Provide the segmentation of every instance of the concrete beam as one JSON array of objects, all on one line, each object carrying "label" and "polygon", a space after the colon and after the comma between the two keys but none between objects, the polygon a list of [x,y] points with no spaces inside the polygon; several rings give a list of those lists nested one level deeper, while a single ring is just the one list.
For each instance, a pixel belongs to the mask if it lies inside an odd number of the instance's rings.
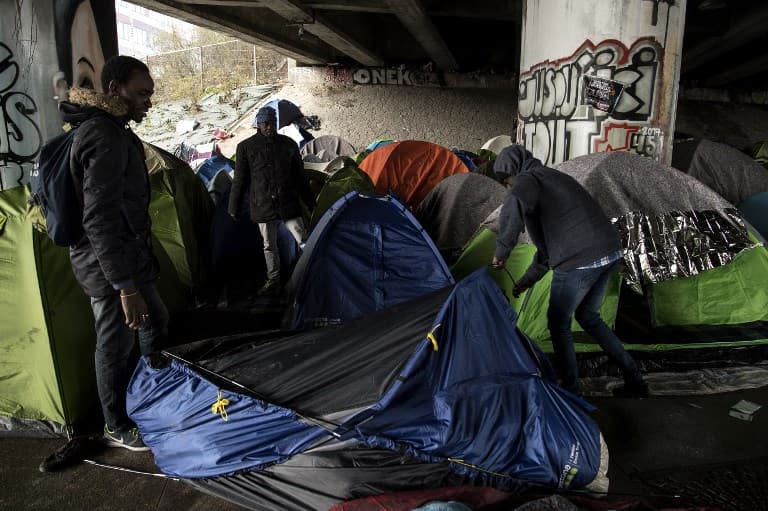
[{"label": "concrete beam", "polygon": [[433,17],[456,17],[474,19],[481,19],[497,21],[520,21],[522,18],[522,0],[474,0],[470,3],[465,0],[441,0],[438,2],[431,2],[431,4],[426,6],[428,14]]},{"label": "concrete beam", "polygon": [[[172,0],[130,0],[134,3],[178,19],[219,32],[223,32],[245,41],[273,50],[304,64],[325,64],[334,58],[329,48],[318,41],[302,40],[296,34],[295,40],[288,37],[285,32],[281,33],[280,29],[286,26],[285,20],[267,10],[261,9],[257,18],[247,9],[249,16],[234,16],[232,10],[223,10],[205,5],[184,3]],[[232,9],[244,9],[241,7]]]},{"label": "concrete beam", "polygon": [[[497,3],[481,2],[479,6],[475,1],[470,9],[465,4],[447,5],[444,1],[433,7],[425,6],[429,17],[454,17],[503,21],[519,21],[522,16],[521,0],[507,0],[508,8],[501,8]],[[309,8],[316,10],[325,10],[355,12],[361,13],[392,14],[392,10],[378,0],[308,0],[304,5]],[[197,1],[215,1],[213,0],[193,0]]]},{"label": "concrete beam", "polygon": [[384,60],[323,17],[317,15],[300,2],[289,0],[270,0],[265,5],[271,10],[287,20],[300,26],[305,31],[314,35],[324,42],[360,63],[367,66],[384,66]]},{"label": "concrete beam", "polygon": [[764,37],[766,33],[766,25],[768,21],[768,2],[761,2],[759,6],[748,12],[741,13],[736,21],[725,34],[719,37],[708,38],[690,49],[684,49],[683,56],[682,71],[685,73],[711,62],[719,57],[744,45],[758,38]]},{"label": "concrete beam", "polygon": [[765,72],[768,67],[768,54],[762,54],[752,59],[729,68],[721,69],[719,73],[710,76],[705,82],[708,87],[721,87],[750,77]]},{"label": "concrete beam", "polygon": [[259,0],[179,0],[181,3],[197,5],[214,5],[219,8],[236,7],[263,7],[264,3]]},{"label": "concrete beam", "polygon": [[385,6],[378,0],[330,0],[326,1],[320,0],[312,0],[304,3],[307,8],[318,10],[324,10],[343,11],[387,14],[391,13],[390,9]]},{"label": "concrete beam", "polygon": [[446,44],[429,18],[423,6],[419,0],[387,0],[387,3],[392,11],[425,50],[431,59],[444,71],[452,71],[458,69],[458,63]]}]

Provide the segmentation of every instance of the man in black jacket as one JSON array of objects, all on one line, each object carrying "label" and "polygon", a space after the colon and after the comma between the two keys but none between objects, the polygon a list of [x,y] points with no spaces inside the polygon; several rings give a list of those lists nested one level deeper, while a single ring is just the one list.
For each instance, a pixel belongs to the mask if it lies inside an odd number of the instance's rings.
[{"label": "man in black jacket", "polygon": [[618,338],[602,319],[599,313],[608,283],[623,256],[617,232],[599,205],[577,181],[568,175],[545,166],[522,146],[513,145],[503,149],[493,165],[497,177],[509,190],[501,210],[499,230],[492,266],[498,269],[503,268],[524,226],[537,249],[534,260],[513,290],[515,297],[535,284],[552,267],[553,272],[548,313],[548,323],[563,388],[581,394],[571,327],[574,314],[581,327],[597,341],[609,357],[622,370],[625,385],[613,391],[618,396],[647,396],[648,389],[635,363]]},{"label": "man in black jacket", "polygon": [[63,119],[76,129],[69,162],[82,200],[84,237],[69,249],[74,275],[90,299],[95,321],[96,337],[95,365],[98,391],[105,420],[104,437],[109,445],[123,447],[134,451],[147,450],[137,430],[127,416],[125,398],[130,372],[129,359],[137,333],[142,356],[155,353],[167,332],[168,314],[154,284],[158,276],[158,264],[152,252],[149,213],[150,187],[141,143],[128,126],[128,121],[141,122],[150,107],[154,84],[147,67],[139,60],[119,55],[107,61],[100,77],[105,94],[89,89],[72,89],[68,102],[60,103]]},{"label": "man in black jacket", "polygon": [[236,219],[243,195],[247,193],[251,221],[258,224],[262,238],[267,271],[267,280],[261,290],[261,295],[279,289],[281,267],[277,243],[278,224],[282,221],[300,245],[305,241],[306,233],[303,225],[301,202],[311,211],[315,206],[315,198],[303,172],[303,163],[296,143],[287,136],[277,134],[276,111],[270,107],[262,107],[257,113],[257,134],[239,143],[236,150],[236,167],[228,207],[229,214]]}]

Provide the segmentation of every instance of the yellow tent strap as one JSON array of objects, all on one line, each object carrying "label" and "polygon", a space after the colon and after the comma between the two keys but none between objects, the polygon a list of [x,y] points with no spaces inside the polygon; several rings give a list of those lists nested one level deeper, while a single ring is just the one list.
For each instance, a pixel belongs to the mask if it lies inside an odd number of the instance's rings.
[{"label": "yellow tent strap", "polygon": [[438,324],[427,334],[427,338],[429,339],[432,344],[433,349],[434,351],[438,351],[438,343],[434,333],[441,325],[442,324]]},{"label": "yellow tent strap", "polygon": [[228,421],[228,416],[226,408],[230,403],[228,399],[222,397],[222,391],[218,388],[217,395],[217,401],[212,405],[211,409],[213,414],[219,414],[224,421]]},{"label": "yellow tent strap", "polygon": [[468,467],[485,473],[491,474],[495,476],[507,478],[510,477],[506,474],[499,473],[484,469],[473,464],[467,463],[460,459],[448,457],[448,462],[454,463]]}]

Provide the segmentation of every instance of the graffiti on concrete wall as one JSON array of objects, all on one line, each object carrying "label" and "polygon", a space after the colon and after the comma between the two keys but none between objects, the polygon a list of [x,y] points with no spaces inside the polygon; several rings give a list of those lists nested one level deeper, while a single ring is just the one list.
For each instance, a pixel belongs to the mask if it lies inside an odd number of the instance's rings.
[{"label": "graffiti on concrete wall", "polygon": [[[546,164],[556,164],[574,157],[595,152],[618,150],[632,151],[657,159],[662,155],[663,134],[660,129],[650,127],[657,109],[657,94],[660,89],[663,48],[652,38],[640,38],[629,47],[616,40],[605,40],[596,44],[588,39],[571,55],[563,59],[539,63],[521,75],[519,81],[518,140]],[[595,76],[620,82],[625,86],[618,104],[610,115],[583,104],[583,76]]]},{"label": "graffiti on concrete wall", "polygon": [[[46,3],[30,4],[18,1],[14,6],[16,31],[9,40],[0,40],[0,190],[21,185],[27,182],[29,171],[45,140],[56,134],[50,131],[61,124],[53,101],[66,99],[69,87],[87,87],[101,90],[100,73],[107,58],[117,53],[117,42],[114,3],[100,0],[51,0]],[[43,5],[52,12],[54,29],[51,33],[39,32],[36,18],[42,15]],[[46,48],[55,48],[55,54],[45,55]],[[43,73],[35,66],[43,66]]]},{"label": "graffiti on concrete wall", "polygon": [[437,73],[400,67],[395,68],[373,67],[350,68],[338,66],[327,66],[325,73],[325,81],[337,84],[378,85],[425,86],[437,86],[441,85],[440,77]]},{"label": "graffiti on concrete wall", "polygon": [[654,27],[658,25],[659,17],[659,8],[662,3],[668,4],[669,7],[675,5],[675,0],[642,0],[645,1],[654,3],[651,18],[651,23]]},{"label": "graffiti on concrete wall", "polygon": [[[94,0],[55,0],[55,34],[57,54],[60,72],[66,81],[62,86],[94,88],[101,91],[100,74],[106,59],[118,53],[114,2]],[[55,94],[62,98],[66,96],[58,89]]]},{"label": "graffiti on concrete wall", "polygon": [[0,190],[22,185],[25,180],[32,162],[39,152],[42,142],[42,136],[36,120],[37,106],[34,100],[26,92],[19,90],[18,85],[21,69],[13,53],[9,47],[0,42]]}]

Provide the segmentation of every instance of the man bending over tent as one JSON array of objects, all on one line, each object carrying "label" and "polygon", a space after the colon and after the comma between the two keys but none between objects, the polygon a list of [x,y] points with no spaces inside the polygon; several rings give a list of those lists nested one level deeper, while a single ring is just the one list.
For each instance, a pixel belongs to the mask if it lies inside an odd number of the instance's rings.
[{"label": "man bending over tent", "polygon": [[547,318],[562,386],[575,394],[581,394],[578,378],[576,357],[571,329],[573,313],[582,328],[597,341],[610,358],[622,371],[625,385],[614,390],[614,395],[622,397],[643,397],[648,395],[648,388],[635,362],[624,348],[621,342],[598,314],[610,279],[622,259],[621,245],[616,231],[599,205],[577,181],[568,175],[545,166],[521,145],[512,145],[502,150],[494,164],[495,175],[509,189],[501,210],[499,230],[492,266],[497,269],[503,268],[524,226],[537,249],[534,260],[514,288],[513,294],[517,296],[532,286],[552,268],[553,274]]},{"label": "man bending over tent", "polygon": [[267,271],[267,280],[259,294],[272,293],[280,287],[280,261],[277,240],[278,225],[282,220],[299,244],[303,243],[306,235],[302,218],[301,199],[310,211],[315,207],[315,198],[303,172],[303,163],[296,143],[288,137],[276,133],[276,111],[270,107],[262,107],[256,115],[257,134],[239,143],[236,150],[236,165],[228,208],[229,214],[236,219],[243,194],[247,192],[251,221],[258,224],[262,238]]}]

